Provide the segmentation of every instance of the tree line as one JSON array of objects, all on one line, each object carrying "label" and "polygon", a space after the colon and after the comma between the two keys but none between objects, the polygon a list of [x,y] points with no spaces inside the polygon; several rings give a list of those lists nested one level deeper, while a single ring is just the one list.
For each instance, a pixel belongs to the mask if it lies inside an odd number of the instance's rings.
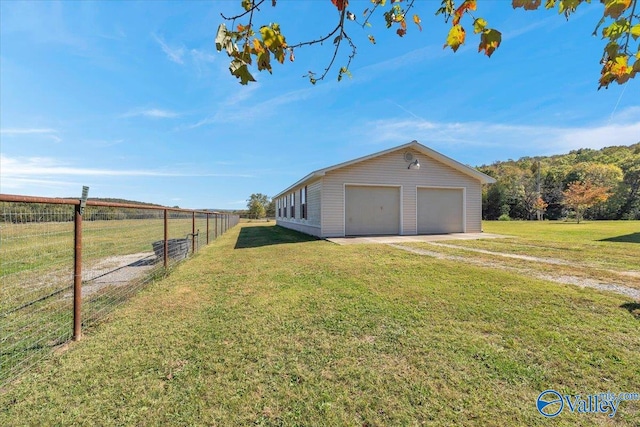
[{"label": "tree line", "polygon": [[590,219],[640,219],[640,142],[629,146],[611,146],[599,150],[589,149],[578,149],[562,155],[531,157],[524,157],[517,160],[500,161],[489,165],[479,166],[478,170],[495,178],[497,182],[483,188],[483,219],[491,220],[504,219],[545,219],[556,220],[571,217]]}]

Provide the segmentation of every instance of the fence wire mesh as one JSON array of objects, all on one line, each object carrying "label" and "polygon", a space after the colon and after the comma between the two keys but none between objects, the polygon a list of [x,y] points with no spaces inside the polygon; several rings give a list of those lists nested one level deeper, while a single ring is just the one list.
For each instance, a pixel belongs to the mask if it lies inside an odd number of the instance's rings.
[{"label": "fence wire mesh", "polygon": [[[74,221],[75,206],[70,204],[24,203],[0,201],[0,387],[5,385],[33,366],[41,359],[51,354],[51,350],[73,338],[74,262],[75,258]],[[238,222],[237,216],[226,214],[139,208],[100,206],[87,206],[82,217],[82,248],[81,252],[82,282],[82,326],[86,327],[99,320],[142,288],[147,282],[165,273],[165,220],[166,226],[167,268],[195,253]]]}]

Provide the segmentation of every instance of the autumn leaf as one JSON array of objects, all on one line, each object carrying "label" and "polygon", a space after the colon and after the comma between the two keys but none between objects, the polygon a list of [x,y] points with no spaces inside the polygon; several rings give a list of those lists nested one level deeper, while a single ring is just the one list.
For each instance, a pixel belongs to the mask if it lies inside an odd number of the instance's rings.
[{"label": "autumn leaf", "polygon": [[397,29],[396,33],[401,37],[402,37],[406,34],[406,30],[401,28]]},{"label": "autumn leaf", "polygon": [[479,45],[478,52],[484,51],[485,54],[489,57],[491,57],[492,53],[498,48],[501,42],[501,33],[494,29],[485,29],[481,35],[481,40]]},{"label": "autumn leaf", "polygon": [[338,10],[338,11],[342,12],[347,6],[348,8],[348,0],[331,0],[331,1]]},{"label": "autumn leaf", "polygon": [[474,24],[474,33],[476,34],[480,33],[484,30],[487,25],[487,21],[482,18],[479,18],[474,21],[473,26]]},{"label": "autumn leaf", "polygon": [[421,19],[420,18],[416,13],[413,17],[413,21],[418,27],[421,32],[422,30],[421,23]]},{"label": "autumn leaf", "polygon": [[632,0],[604,0],[605,7],[604,16],[609,16],[614,19],[616,19],[626,10],[631,6]]},{"label": "autumn leaf", "polygon": [[603,85],[606,89],[614,80],[620,84],[627,82],[632,76],[634,72],[634,67],[628,66],[628,56],[624,55],[619,55],[614,58],[610,58],[604,65],[601,74],[599,90]]},{"label": "autumn leaf", "polygon": [[463,14],[470,10],[476,11],[476,0],[465,0],[461,5],[454,13],[454,17],[452,23],[453,27],[454,26],[458,25],[460,21]]},{"label": "autumn leaf", "polygon": [[261,53],[265,51],[265,50],[261,42],[256,38],[254,38],[253,41],[253,49],[252,53],[256,54],[256,55]]},{"label": "autumn leaf", "polygon": [[217,33],[215,40],[215,43],[217,51],[222,51],[220,50],[225,49],[228,55],[230,55],[238,49],[234,44],[228,32],[224,23],[219,25]]},{"label": "autumn leaf", "polygon": [[464,43],[465,39],[465,31],[463,27],[459,25],[455,25],[450,30],[447,38],[443,48],[447,48],[445,47],[450,46],[455,53],[459,47]]},{"label": "autumn leaf", "polygon": [[631,30],[630,25],[628,20],[623,18],[619,20],[604,28],[602,32],[603,38],[608,38],[614,40],[619,38]]},{"label": "autumn leaf", "polygon": [[375,38],[371,35],[368,35],[369,42],[370,41],[372,44],[376,44]]},{"label": "autumn leaf", "polygon": [[523,8],[526,10],[534,10],[538,9],[541,4],[541,0],[512,0],[512,6],[514,9],[519,8]]},{"label": "autumn leaf", "polygon": [[263,51],[258,55],[257,60],[257,66],[259,71],[266,70],[268,70],[270,74],[271,72],[272,74],[272,68],[270,62],[270,52],[268,51]]},{"label": "autumn leaf", "polygon": [[248,69],[247,65],[241,61],[236,59],[231,62],[229,69],[232,75],[236,76],[240,81],[241,85],[247,85],[249,81],[254,82],[256,81],[251,74]]},{"label": "autumn leaf", "polygon": [[265,47],[274,54],[274,56],[279,63],[284,63],[285,59],[285,48],[287,47],[286,42],[284,38],[280,33],[280,28],[278,24],[275,23],[270,26],[264,26],[260,28],[260,33]]},{"label": "autumn leaf", "polygon": [[276,49],[284,45],[284,38],[279,34],[271,28],[267,26],[260,27],[260,33],[262,37],[264,43],[267,48],[271,50]]},{"label": "autumn leaf", "polygon": [[291,49],[289,58],[290,62],[294,62],[295,58],[293,49],[292,51]]},{"label": "autumn leaf", "polygon": [[631,36],[636,40],[640,37],[640,23],[633,26],[630,31]]}]

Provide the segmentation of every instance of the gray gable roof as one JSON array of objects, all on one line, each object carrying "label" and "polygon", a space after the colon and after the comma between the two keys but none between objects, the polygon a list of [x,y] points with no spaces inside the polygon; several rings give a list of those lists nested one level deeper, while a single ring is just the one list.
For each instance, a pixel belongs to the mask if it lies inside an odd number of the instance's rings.
[{"label": "gray gable roof", "polygon": [[321,169],[314,171],[276,195],[273,198],[279,197],[295,188],[303,185],[318,178],[323,176],[328,172],[381,156],[392,152],[409,149],[413,149],[455,169],[462,173],[472,177],[478,180],[483,184],[496,183],[495,179],[470,167],[465,165],[421,144],[414,140],[408,143],[358,158]]}]

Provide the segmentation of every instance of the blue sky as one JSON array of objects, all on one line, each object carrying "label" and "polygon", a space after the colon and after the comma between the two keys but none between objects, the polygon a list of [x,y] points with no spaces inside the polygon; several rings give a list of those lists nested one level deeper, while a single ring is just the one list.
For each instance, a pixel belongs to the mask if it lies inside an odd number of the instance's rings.
[{"label": "blue sky", "polygon": [[[309,69],[321,73],[332,53],[329,45],[298,50],[295,63],[274,64],[274,74],[256,73],[257,83],[241,87],[229,73],[227,55],[215,51],[214,40],[221,12],[230,15],[239,10],[239,1],[143,2],[0,2],[0,192],[55,197],[80,196],[82,185],[89,185],[91,197],[115,197],[181,207],[229,209],[243,208],[250,193],[276,194],[311,171],[415,140],[457,160],[473,166],[525,156],[556,154],[583,147],[597,148],[613,145],[627,145],[640,141],[640,80],[597,91],[603,40],[590,36],[603,10],[600,4],[583,6],[568,22],[554,11],[513,11],[508,1],[480,1],[477,13],[503,33],[503,44],[490,59],[476,53],[478,40],[468,27],[467,44],[456,53],[442,48],[449,27],[433,14],[439,1],[418,2],[423,32],[411,26],[403,40],[384,28],[382,15],[377,15],[370,30],[349,22],[348,30],[359,49],[351,69],[353,77],[338,83],[333,76],[313,87],[303,76]],[[335,25],[337,11],[329,1],[280,0],[275,9],[267,5],[257,23],[279,22],[289,44],[324,34]],[[353,0],[349,9],[360,15],[370,2]],[[366,38],[371,32],[378,40],[374,46]]]}]

